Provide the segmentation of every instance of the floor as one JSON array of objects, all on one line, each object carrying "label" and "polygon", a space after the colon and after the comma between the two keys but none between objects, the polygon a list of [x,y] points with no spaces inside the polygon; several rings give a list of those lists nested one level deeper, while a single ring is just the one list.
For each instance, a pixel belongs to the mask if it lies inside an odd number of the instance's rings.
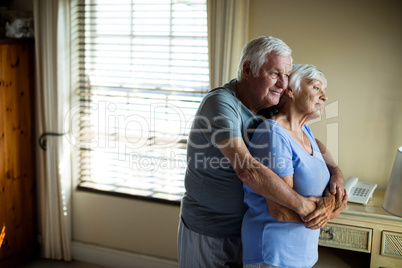
[{"label": "floor", "polygon": [[19,267],[24,268],[105,268],[102,266],[97,265],[74,260],[70,262],[41,259],[36,259],[29,263]]},{"label": "floor", "polygon": [[[366,268],[370,266],[369,255],[365,253],[354,252],[345,250],[335,249],[331,248],[319,247],[319,253],[320,257],[314,268]],[[42,259],[36,259],[28,264],[20,267],[23,268],[104,268],[103,266],[77,261],[67,262],[61,261],[57,261]]]},{"label": "floor", "polygon": [[367,253],[357,252],[346,250],[324,247],[319,247],[319,259],[314,268],[370,268],[370,255]]}]

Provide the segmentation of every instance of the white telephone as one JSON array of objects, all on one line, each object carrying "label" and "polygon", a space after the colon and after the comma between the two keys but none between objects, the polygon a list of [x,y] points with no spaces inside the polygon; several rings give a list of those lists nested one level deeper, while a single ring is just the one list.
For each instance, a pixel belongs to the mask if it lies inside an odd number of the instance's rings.
[{"label": "white telephone", "polygon": [[358,178],[356,177],[351,177],[346,181],[344,186],[348,194],[348,202],[351,202],[363,204],[367,204],[377,186],[378,185],[374,183],[362,182],[358,182]]}]

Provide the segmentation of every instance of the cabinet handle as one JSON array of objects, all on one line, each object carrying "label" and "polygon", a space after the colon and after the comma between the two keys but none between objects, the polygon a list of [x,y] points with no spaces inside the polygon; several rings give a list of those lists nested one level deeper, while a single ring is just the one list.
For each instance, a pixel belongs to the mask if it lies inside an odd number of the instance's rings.
[{"label": "cabinet handle", "polygon": [[322,237],[320,236],[320,239],[325,240],[333,240],[335,237],[335,230],[334,232],[333,228],[330,228],[326,230],[321,229],[320,231],[320,235],[322,233],[326,233],[327,234],[331,236],[328,238]]}]

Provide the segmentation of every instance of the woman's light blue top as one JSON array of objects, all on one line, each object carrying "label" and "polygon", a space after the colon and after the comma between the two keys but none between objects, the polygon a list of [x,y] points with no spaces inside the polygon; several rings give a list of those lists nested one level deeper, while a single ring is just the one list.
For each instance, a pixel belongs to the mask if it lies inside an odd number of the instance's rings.
[{"label": "woman's light blue top", "polygon": [[[284,268],[289,267],[312,267],[318,259],[318,248],[319,230],[306,229],[302,223],[278,221],[272,217],[268,210],[265,198],[244,185],[244,201],[248,208],[243,220],[242,228],[243,260],[244,264],[264,262],[271,265]],[[308,154],[288,133],[282,126],[275,121],[268,119],[261,123],[254,133],[249,146],[250,153],[259,161],[270,168],[281,177],[293,174],[293,189],[303,196],[314,196],[321,197],[329,181],[330,175],[311,130],[306,124],[302,129],[310,141],[313,151],[312,155]]]}]

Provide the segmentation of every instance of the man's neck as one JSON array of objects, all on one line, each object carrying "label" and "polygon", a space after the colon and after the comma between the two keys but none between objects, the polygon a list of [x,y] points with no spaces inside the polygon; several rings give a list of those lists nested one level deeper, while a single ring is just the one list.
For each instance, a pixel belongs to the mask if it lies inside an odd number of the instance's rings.
[{"label": "man's neck", "polygon": [[251,96],[250,94],[247,94],[247,88],[244,82],[238,81],[236,83],[236,93],[237,97],[242,103],[244,105],[255,115],[257,115],[260,108],[254,107],[250,104],[252,103]]}]

